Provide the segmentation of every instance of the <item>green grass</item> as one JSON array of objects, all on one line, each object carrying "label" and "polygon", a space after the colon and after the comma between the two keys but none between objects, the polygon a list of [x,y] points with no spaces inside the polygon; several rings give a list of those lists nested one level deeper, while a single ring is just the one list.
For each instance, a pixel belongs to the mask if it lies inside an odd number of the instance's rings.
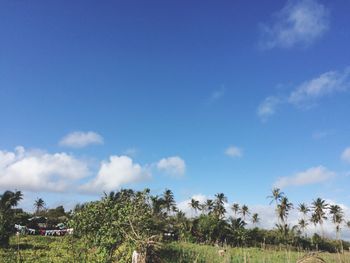
[{"label": "green grass", "polygon": [[[237,263],[283,263],[287,262],[294,263],[305,255],[305,253],[293,251],[272,249],[270,250],[264,250],[257,248],[231,248],[227,247],[224,256],[219,256],[218,251],[223,248],[218,248],[213,246],[193,244],[189,243],[171,243],[164,246],[162,253],[163,254],[162,258],[167,258],[167,262],[171,263],[192,262],[224,263],[228,262]],[[319,256],[327,262],[335,262],[350,263],[350,252],[343,255],[327,253],[319,253]]]},{"label": "green grass", "polygon": [[[72,262],[103,262],[93,250],[87,249],[81,241],[74,239],[70,236],[62,237],[22,236],[11,238],[11,246],[7,249],[0,249],[0,263],[21,262],[45,263]],[[181,243],[176,242],[164,244],[159,254],[160,258],[167,263],[183,263],[187,262],[206,263],[226,263],[230,262],[235,263],[283,263],[287,262],[294,263],[305,254],[301,252],[289,251],[284,249],[278,250],[272,249],[268,250],[264,250],[257,248],[231,248],[227,247],[224,255],[220,257],[218,251],[222,248],[206,245],[201,245],[189,243]],[[326,262],[335,262],[350,263],[350,253],[348,252],[343,255],[326,253],[320,253],[319,256],[323,258]]]},{"label": "green grass", "polygon": [[74,262],[101,262],[97,256],[92,250],[88,250],[79,240],[76,240],[69,236],[65,237],[35,236],[22,236],[18,237],[12,237],[10,241],[10,247],[6,249],[0,249],[0,263],[21,262],[45,263]]}]

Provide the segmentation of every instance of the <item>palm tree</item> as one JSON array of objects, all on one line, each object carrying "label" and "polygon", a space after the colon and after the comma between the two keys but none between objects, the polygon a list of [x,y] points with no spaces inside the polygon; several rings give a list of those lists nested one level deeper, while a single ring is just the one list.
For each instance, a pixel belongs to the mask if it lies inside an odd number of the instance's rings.
[{"label": "palm tree", "polygon": [[235,217],[237,217],[237,214],[240,208],[238,203],[234,203],[231,207],[231,208],[234,213]]},{"label": "palm tree", "polygon": [[203,205],[202,203],[202,210],[207,212],[207,214],[211,214],[211,213],[213,209],[214,204],[213,200],[209,199],[207,199]]},{"label": "palm tree", "polygon": [[249,209],[247,205],[242,205],[242,206],[239,213],[242,215],[244,222],[246,219],[246,215],[247,217],[250,213]]},{"label": "palm tree", "polygon": [[277,207],[278,202],[281,200],[284,195],[284,193],[278,188],[273,188],[271,192],[271,195],[266,197],[270,199],[271,199],[270,204],[271,205],[274,201]]},{"label": "palm tree", "polygon": [[340,241],[341,245],[341,252],[342,250],[342,243],[340,237],[340,233],[341,229],[340,226],[344,220],[344,214],[342,208],[338,205],[331,205],[329,208],[329,212],[332,216],[332,222],[335,224],[336,228],[336,239]]},{"label": "palm tree", "polygon": [[162,212],[164,204],[164,199],[160,197],[157,195],[153,196],[150,197],[150,198],[152,205],[153,215],[158,216],[164,216],[163,212]]},{"label": "palm tree", "polygon": [[303,214],[303,218],[305,221],[307,214],[311,211],[310,208],[306,205],[308,204],[302,203],[301,202],[298,206],[298,208],[299,212]]},{"label": "palm tree", "polygon": [[214,196],[216,197],[214,201],[213,211],[215,216],[220,219],[224,217],[226,212],[225,205],[226,201],[227,203],[227,198],[223,193],[219,193]]},{"label": "palm tree", "polygon": [[278,205],[281,200],[284,196],[284,193],[278,188],[276,187],[271,190],[271,195],[266,197],[270,199],[271,199],[270,204],[271,205],[274,201],[275,203],[276,208],[276,212],[278,223],[276,224],[280,224],[279,219],[280,218],[278,214]]},{"label": "palm tree", "polygon": [[[45,203],[43,199],[41,198],[37,198],[34,203],[34,208],[35,206],[36,211],[35,213],[37,214],[45,208]],[[110,193],[110,197],[112,194],[113,193]]]},{"label": "palm tree", "polygon": [[306,218],[308,213],[310,212],[310,209],[307,204],[303,203],[300,203],[297,208],[300,213],[302,213],[303,216],[302,217],[299,221],[298,224],[300,229],[303,234],[305,234],[305,231],[308,225]]},{"label": "palm tree", "polygon": [[23,196],[21,192],[22,191],[11,192],[13,191],[6,191],[1,195],[0,196],[0,247],[7,247],[9,243],[9,238],[12,231],[12,223],[14,215],[13,208],[16,207]]},{"label": "palm tree", "polygon": [[246,227],[246,222],[245,222],[240,218],[234,218],[230,217],[229,220],[229,224],[231,228],[231,229],[235,230],[244,228],[245,225]]},{"label": "palm tree", "polygon": [[304,219],[300,219],[298,222],[299,227],[301,232],[305,235],[305,231],[308,225],[307,221]]},{"label": "palm tree", "polygon": [[322,236],[322,238],[324,238],[323,221],[327,219],[325,211],[328,207],[328,205],[325,200],[321,199],[322,198],[318,198],[312,202],[313,214],[315,222],[317,222],[317,224],[320,224]]},{"label": "palm tree", "polygon": [[194,210],[195,214],[196,214],[199,209],[200,211],[200,205],[199,201],[194,199],[195,198],[192,198],[189,204],[190,207]]},{"label": "palm tree", "polygon": [[252,216],[252,222],[255,227],[260,221],[260,219],[258,213],[254,213]]},{"label": "palm tree", "polygon": [[169,214],[170,210],[171,211],[175,212],[177,210],[176,206],[176,202],[175,201],[174,196],[171,190],[167,189],[166,189],[163,194],[164,205],[167,212]]},{"label": "palm tree", "polygon": [[289,202],[288,198],[284,196],[281,200],[279,204],[277,206],[277,214],[283,225],[285,225],[287,220],[288,214],[289,216],[289,211],[293,208],[293,204],[290,202]]},{"label": "palm tree", "polygon": [[316,214],[313,213],[311,216],[310,221],[314,226],[315,228],[315,233],[317,233],[317,229],[318,219],[316,215]]}]

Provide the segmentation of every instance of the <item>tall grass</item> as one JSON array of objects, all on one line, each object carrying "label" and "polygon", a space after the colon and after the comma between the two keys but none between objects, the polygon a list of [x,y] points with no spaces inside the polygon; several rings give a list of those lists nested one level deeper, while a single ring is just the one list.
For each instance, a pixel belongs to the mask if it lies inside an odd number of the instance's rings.
[{"label": "tall grass", "polygon": [[[305,255],[305,253],[286,249],[271,249],[249,248],[229,248],[231,247],[222,248],[206,245],[202,245],[187,243],[169,243],[164,246],[162,253],[162,258],[166,259],[166,262],[172,263],[191,262],[202,263],[206,262],[211,263],[249,263],[295,263]],[[327,262],[350,263],[350,253],[341,254],[319,253],[318,255]],[[219,250],[221,250],[224,249],[225,251],[221,257],[219,254]]]},{"label": "tall grass", "polygon": [[[303,252],[294,251],[284,248],[269,248],[265,249],[255,248],[233,248],[229,247],[221,248],[213,246],[188,243],[175,242],[164,244],[159,252],[159,256],[164,263],[247,263],[294,263],[306,254]],[[11,246],[7,249],[0,249],[0,263],[22,262],[39,263],[46,263],[50,262],[54,263],[65,262],[71,263],[90,262],[103,262],[98,256],[95,250],[87,248],[81,240],[75,239],[70,236],[62,237],[23,236],[11,238]],[[321,253],[318,255],[327,262],[342,263],[350,263],[350,252],[344,254],[328,253]],[[219,254],[219,250],[226,250],[221,257]]]},{"label": "tall grass", "polygon": [[98,257],[98,255],[84,246],[79,240],[74,239],[70,236],[62,237],[38,236],[23,236],[17,237],[15,236],[10,239],[10,247],[6,249],[0,249],[0,262],[3,263],[24,262],[33,263],[42,263],[79,262],[103,262]]}]

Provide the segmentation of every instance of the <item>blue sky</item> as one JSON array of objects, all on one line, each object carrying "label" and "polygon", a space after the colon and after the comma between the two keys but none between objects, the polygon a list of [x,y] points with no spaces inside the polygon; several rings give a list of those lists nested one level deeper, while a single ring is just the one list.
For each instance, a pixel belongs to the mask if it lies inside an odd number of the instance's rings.
[{"label": "blue sky", "polygon": [[350,66],[349,1],[331,1],[304,0],[300,1],[265,1],[261,3],[242,1],[106,1],[1,1],[0,9],[0,189],[18,189],[25,192],[24,206],[30,208],[35,197],[43,197],[50,207],[63,203],[71,207],[74,203],[98,198],[102,192],[122,187],[151,188],[154,193],[161,193],[165,187],[173,189],[178,200],[184,200],[196,194],[210,196],[223,191],[231,200],[251,204],[268,204],[266,197],[273,186],[280,186],[293,202],[310,201],[318,196],[350,206],[350,196],[347,190],[350,180],[350,102]]}]

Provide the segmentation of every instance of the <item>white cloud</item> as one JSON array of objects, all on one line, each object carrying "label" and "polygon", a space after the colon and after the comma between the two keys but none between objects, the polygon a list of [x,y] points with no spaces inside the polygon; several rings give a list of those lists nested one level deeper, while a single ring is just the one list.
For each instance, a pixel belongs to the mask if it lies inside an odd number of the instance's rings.
[{"label": "white cloud", "polygon": [[296,173],[295,175],[283,177],[279,178],[274,184],[275,187],[282,188],[289,186],[299,186],[319,183],[324,182],[332,178],[336,175],[335,172],[331,171],[326,168],[322,166],[316,166],[318,167],[313,167],[301,172]]},{"label": "white cloud", "polygon": [[265,99],[259,106],[257,112],[258,116],[260,117],[262,121],[266,121],[267,119],[275,114],[277,106],[281,103],[281,99],[277,97],[271,96],[270,96],[266,98]]},{"label": "white cloud", "polygon": [[110,156],[109,161],[104,161],[102,162],[98,173],[96,177],[89,182],[81,186],[80,189],[83,191],[95,193],[98,192],[115,190],[126,184],[138,182],[148,179],[152,176],[145,168],[138,164],[133,162],[131,158],[127,156]]},{"label": "white cloud", "polygon": [[81,148],[89,145],[96,144],[103,144],[104,141],[102,136],[97,133],[91,131],[87,132],[76,131],[76,132],[69,133],[69,134],[64,137],[63,137],[59,143],[59,145],[67,147],[77,148]]},{"label": "white cloud", "polygon": [[243,152],[241,148],[235,146],[231,146],[229,147],[225,150],[225,154],[230,157],[234,158],[241,157],[243,154]]},{"label": "white cloud", "polygon": [[290,48],[296,46],[306,47],[312,44],[313,42],[322,37],[329,27],[329,12],[327,8],[316,0],[299,0],[295,1],[288,1],[285,7],[274,15],[274,21],[269,25],[265,24],[261,25],[262,33],[261,47],[264,49],[271,49],[276,47],[283,48]]},{"label": "white cloud", "polygon": [[348,147],[342,152],[341,157],[341,159],[346,162],[350,163],[350,147]]},{"label": "white cloud", "polygon": [[186,166],[185,161],[181,158],[177,156],[173,156],[173,157],[164,158],[160,160],[157,164],[157,168],[161,171],[163,171],[170,175],[175,176],[182,176],[185,174]]},{"label": "white cloud", "polygon": [[329,96],[335,93],[339,92],[343,92],[350,89],[350,67],[347,67],[343,72],[339,71],[329,71],[322,74],[317,77],[310,80],[305,81],[299,85],[294,88],[287,97],[287,98],[272,96],[267,97],[259,106],[257,110],[257,114],[264,122],[270,117],[275,114],[277,107],[283,104],[289,104],[294,106],[303,108],[307,109],[314,105],[317,101],[324,97],[328,95]]},{"label": "white cloud", "polygon": [[327,95],[337,92],[344,91],[350,87],[350,68],[346,68],[344,72],[330,71],[322,74],[316,78],[305,82],[300,85],[290,94],[289,98],[289,102],[295,105],[302,105],[306,103],[309,103]]},{"label": "white cloud", "polygon": [[0,188],[5,189],[13,189],[33,191],[65,191],[69,189],[75,181],[89,175],[88,165],[84,162],[67,153],[58,153],[50,154],[39,150],[33,151],[27,151],[21,146],[16,148],[14,152],[0,151]]}]

